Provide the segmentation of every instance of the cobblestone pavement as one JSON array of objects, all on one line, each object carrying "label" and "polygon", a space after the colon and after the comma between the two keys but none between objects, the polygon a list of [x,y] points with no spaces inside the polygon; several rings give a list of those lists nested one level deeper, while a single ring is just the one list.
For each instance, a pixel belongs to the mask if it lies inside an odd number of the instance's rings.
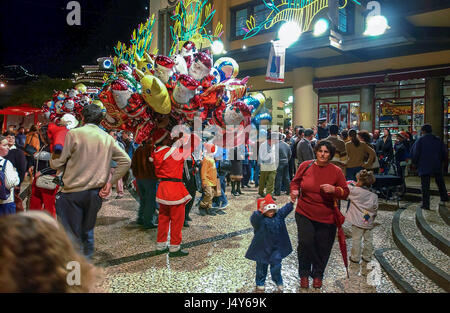
[{"label": "cobblestone pavement", "polygon": [[[169,258],[167,254],[155,255],[157,229],[145,230],[133,225],[137,216],[138,204],[127,191],[123,199],[106,201],[99,212],[95,232],[95,242],[96,250],[93,261],[104,270],[104,278],[97,286],[96,292],[129,293],[248,293],[254,291],[255,262],[248,260],[244,256],[252,238],[253,233],[249,219],[256,206],[257,188],[246,188],[243,195],[236,197],[228,195],[230,205],[225,211],[225,215],[209,216],[200,216],[196,207],[192,208],[190,228],[183,228],[183,245],[191,253],[185,258]],[[297,232],[293,211],[287,218],[288,231],[294,251],[282,262],[282,270],[285,292],[290,293],[298,292],[347,293],[396,293],[400,292],[386,275],[374,257],[371,263],[373,270],[367,277],[353,272],[347,277],[337,241],[335,242],[325,274],[323,288],[319,291],[311,289],[304,291],[299,289],[299,282],[297,264]],[[374,249],[396,247],[392,240],[391,225],[394,210],[380,210],[376,221],[377,225],[374,229]],[[276,288],[269,275],[266,281],[266,292],[273,292]],[[277,203],[280,207],[289,201],[287,194],[277,197]],[[351,239],[347,239],[348,252],[351,248]],[[414,203],[404,202],[400,205],[410,206]],[[344,224],[344,228],[348,234],[349,225]],[[433,199],[433,203],[439,200]]]}]

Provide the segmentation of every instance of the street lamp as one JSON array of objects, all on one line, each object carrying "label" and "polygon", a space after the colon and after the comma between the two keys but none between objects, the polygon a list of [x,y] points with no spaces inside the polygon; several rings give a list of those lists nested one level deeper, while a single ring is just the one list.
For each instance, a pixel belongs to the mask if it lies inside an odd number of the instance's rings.
[{"label": "street lamp", "polygon": [[387,21],[386,17],[385,17],[381,15],[374,15],[376,16],[371,16],[367,18],[366,29],[364,33],[364,35],[371,36],[378,36],[384,34],[386,30],[390,28]]},{"label": "street lamp", "polygon": [[6,86],[2,81],[0,84],[0,88],[5,88]]},{"label": "street lamp", "polygon": [[327,19],[321,18],[315,23],[314,28],[313,35],[316,36],[320,36],[325,33],[328,29],[329,27],[329,23]]},{"label": "street lamp", "polygon": [[285,48],[287,48],[291,45],[297,41],[301,34],[301,29],[298,23],[296,22],[291,21],[284,23],[280,28],[278,34],[279,39]]}]

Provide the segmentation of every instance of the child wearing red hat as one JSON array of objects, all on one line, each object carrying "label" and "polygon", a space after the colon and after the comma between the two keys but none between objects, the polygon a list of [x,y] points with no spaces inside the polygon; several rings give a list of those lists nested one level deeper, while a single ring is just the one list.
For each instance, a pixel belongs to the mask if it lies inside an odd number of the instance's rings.
[{"label": "child wearing red hat", "polygon": [[267,274],[267,269],[270,263],[271,276],[277,287],[277,292],[283,292],[283,282],[281,274],[281,265],[282,259],[288,256],[292,251],[292,247],[284,219],[293,211],[293,201],[289,202],[279,210],[270,194],[264,198],[258,199],[257,204],[258,210],[254,212],[250,219],[252,225],[254,229],[254,237],[247,251],[245,257],[256,262],[256,293],[263,293],[265,289],[265,282]]}]

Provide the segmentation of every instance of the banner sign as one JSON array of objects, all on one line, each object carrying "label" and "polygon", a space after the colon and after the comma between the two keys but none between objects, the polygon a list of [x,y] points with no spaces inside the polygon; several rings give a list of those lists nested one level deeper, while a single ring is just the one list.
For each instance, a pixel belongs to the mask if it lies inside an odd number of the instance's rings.
[{"label": "banner sign", "polygon": [[273,41],[272,44],[267,66],[266,77],[266,81],[269,82],[280,83],[284,83],[285,61],[285,48],[283,44],[279,41]]}]

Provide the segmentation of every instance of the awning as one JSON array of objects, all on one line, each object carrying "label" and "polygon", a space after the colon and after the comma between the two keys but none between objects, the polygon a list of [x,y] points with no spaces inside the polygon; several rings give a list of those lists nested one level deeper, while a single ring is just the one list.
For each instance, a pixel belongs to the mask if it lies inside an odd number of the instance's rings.
[{"label": "awning", "polygon": [[443,66],[431,68],[419,68],[402,70],[392,71],[387,71],[383,73],[367,73],[359,75],[337,77],[315,80],[314,83],[314,88],[319,89],[327,89],[345,87],[361,86],[379,84],[383,83],[424,78],[445,76],[450,75],[450,65],[443,65]]},{"label": "awning", "polygon": [[0,109],[0,114],[3,115],[14,115],[27,116],[33,114],[38,114],[42,113],[42,109],[40,108],[35,108],[28,104],[24,104],[19,106],[7,107],[1,110]]}]

